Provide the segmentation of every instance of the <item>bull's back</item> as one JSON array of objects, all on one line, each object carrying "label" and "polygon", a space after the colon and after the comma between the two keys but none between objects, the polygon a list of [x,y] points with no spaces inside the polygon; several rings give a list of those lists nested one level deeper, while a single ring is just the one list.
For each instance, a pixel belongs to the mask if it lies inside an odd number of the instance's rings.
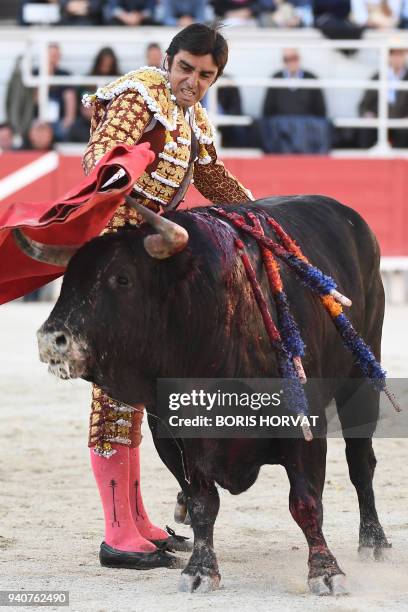
[{"label": "bull's back", "polygon": [[[275,219],[298,245],[311,263],[335,280],[339,291],[352,300],[352,307],[343,309],[356,329],[369,343],[377,346],[381,333],[383,313],[383,292],[379,270],[379,249],[375,237],[367,224],[357,212],[332,199],[321,196],[285,196],[268,198],[240,205],[225,205],[225,210],[243,215],[250,210],[263,213],[259,216],[266,233],[276,240],[272,228],[262,220],[266,215]],[[220,216],[210,207],[185,211],[176,211],[169,214],[170,218],[186,227],[190,235],[190,254],[196,263],[195,268],[205,269],[206,283],[201,282],[203,275],[198,279],[200,299],[202,303],[203,286],[213,287],[204,300],[205,308],[199,320],[207,321],[211,310],[210,320],[218,322],[214,351],[221,345],[229,348],[230,359],[223,359],[224,368],[217,375],[249,377],[276,376],[276,368],[262,320],[258,315],[254,300],[248,299],[251,289],[242,287],[240,283],[249,284],[245,274],[239,274],[238,284],[227,282],[239,295],[234,298],[242,303],[235,312],[233,327],[227,326],[219,318],[225,308],[225,318],[231,317],[229,300],[223,297],[228,276],[234,279],[237,258],[233,256],[233,236],[232,232],[220,233]],[[282,263],[281,275],[292,313],[299,327],[306,346],[306,360],[309,375],[331,377],[348,376],[353,359],[349,352],[345,350],[336,329],[317,296],[307,288],[292,270]],[[257,273],[273,312],[274,302],[260,261],[259,250],[255,239],[235,228],[245,241],[257,269]],[[228,243],[228,257],[222,257],[225,249],[222,245],[226,239]],[[218,232],[218,240],[210,240],[211,231]],[[222,339],[223,327],[230,331]],[[226,259],[231,270],[225,267]],[[260,345],[256,339],[263,337]],[[210,217],[217,221],[213,225]],[[255,308],[249,312],[244,309]]]},{"label": "bull's back", "polygon": [[[253,203],[249,207],[261,210],[275,219],[298,245],[311,263],[335,280],[339,291],[352,300],[352,306],[343,310],[354,326],[372,346],[378,346],[380,341],[384,306],[384,297],[379,269],[380,253],[376,238],[365,220],[354,210],[330,198],[311,195],[264,198]],[[343,347],[339,335],[319,301],[286,266],[281,265],[282,276],[291,308],[306,344],[308,353],[316,363],[319,361],[323,369],[317,368],[315,372],[325,376],[340,375],[341,368],[347,369],[353,358]],[[248,208],[240,207],[242,212]]]},{"label": "bull's back", "polygon": [[314,195],[306,196],[293,196],[268,198],[256,201],[253,206],[261,209],[278,221],[285,230],[298,244],[311,263],[335,279],[339,286],[339,290],[349,295],[352,300],[359,302],[379,277],[380,251],[376,238],[365,220],[354,210],[330,198]]}]

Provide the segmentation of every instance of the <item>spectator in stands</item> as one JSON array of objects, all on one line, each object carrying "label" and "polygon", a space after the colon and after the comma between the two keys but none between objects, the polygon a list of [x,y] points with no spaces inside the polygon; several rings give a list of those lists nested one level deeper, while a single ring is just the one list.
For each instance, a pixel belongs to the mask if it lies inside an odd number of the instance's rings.
[{"label": "spectator in stands", "polygon": [[[90,76],[99,76],[108,78],[115,76],[119,76],[122,74],[120,70],[118,58],[114,50],[110,47],[104,47],[99,50],[94,59],[93,64],[89,73]],[[79,117],[83,116],[82,109],[82,96],[86,93],[90,93],[96,90],[98,88],[93,84],[91,85],[84,85],[78,88],[78,107],[80,111]]]},{"label": "spectator in stands", "polygon": [[169,26],[174,26],[185,27],[195,22],[204,22],[206,17],[205,13],[207,4],[206,0],[162,0],[163,12],[163,24]]},{"label": "spectator in stands", "polygon": [[[266,117],[277,115],[305,115],[321,117],[326,117],[326,109],[323,95],[321,89],[299,89],[293,87],[289,88],[271,88],[267,90],[263,108],[263,116]],[[301,67],[301,61],[299,52],[295,49],[284,49],[282,57],[284,68],[273,75],[272,78],[307,78],[316,79],[315,75]]]},{"label": "spectator in stands", "polygon": [[401,10],[399,27],[403,29],[408,29],[408,0],[402,0],[402,5]]},{"label": "spectator in stands", "polygon": [[[362,34],[364,30],[364,26],[358,25],[351,20],[351,0],[314,0],[313,8],[315,21],[314,24],[327,38],[334,39],[346,39],[353,40],[361,38]],[[341,50],[347,55],[355,54],[355,50]]]},{"label": "spectator in stands", "polygon": [[0,124],[0,153],[9,151],[13,150],[13,132],[12,128],[10,124],[6,122]]},{"label": "spectator in stands", "polygon": [[7,85],[6,96],[6,109],[7,121],[11,126],[14,133],[22,139],[26,133],[35,115],[35,89],[24,86],[21,67],[22,57],[18,57],[15,63],[11,77]]},{"label": "spectator in stands", "polygon": [[400,21],[402,8],[402,0],[351,0],[352,18],[355,23],[361,27],[377,29],[387,29],[397,27]]},{"label": "spectator in stands", "polygon": [[102,7],[105,0],[59,0],[61,11],[61,25],[87,26],[100,25],[102,21]]},{"label": "spectator in stands", "polygon": [[133,26],[154,24],[154,20],[155,0],[106,0],[103,10],[104,18],[104,23],[108,25],[120,25]]},{"label": "spectator in stands", "polygon": [[79,109],[79,115],[69,131],[68,139],[70,142],[87,143],[89,139],[90,135],[90,127],[92,111],[92,107],[86,107],[82,104],[80,104]]},{"label": "spectator in stands", "polygon": [[[389,55],[389,67],[388,78],[390,82],[408,81],[407,52],[405,49],[391,49]],[[388,117],[395,119],[408,117],[408,90],[395,90],[392,86],[389,86],[388,93]],[[366,90],[359,106],[359,112],[361,117],[374,118],[378,116],[378,91],[374,90]],[[390,130],[390,140],[393,147],[408,147],[408,130],[404,129]],[[359,141],[361,147],[366,148],[374,145],[377,137],[377,130],[373,129],[365,129],[360,130]],[[378,80],[380,74],[377,73],[373,76],[373,80]]]},{"label": "spectator in stands", "polygon": [[[77,117],[70,129],[68,135],[69,142],[87,142],[89,139],[91,114],[90,109],[84,106],[81,102],[84,93],[90,93],[96,89],[95,85],[84,85],[78,88],[78,106],[79,112]],[[96,76],[112,77],[121,75],[118,58],[112,47],[104,47],[99,50],[94,59],[89,75]]]},{"label": "spectator in stands", "polygon": [[[261,146],[265,152],[286,153],[326,153],[330,150],[331,142],[331,126],[325,118],[326,110],[323,94],[320,89],[307,89],[292,87],[268,89],[265,99],[263,111],[263,119],[258,123]],[[307,78],[316,79],[315,75],[305,70],[301,66],[300,55],[296,49],[285,49],[283,55],[284,69],[274,74],[273,78],[281,79],[296,78]]]},{"label": "spectator in stands", "polygon": [[260,25],[266,27],[283,27],[287,28],[296,27],[311,27],[313,24],[313,19],[312,0],[258,0],[259,18]]},{"label": "spectator in stands", "polygon": [[[48,121],[52,124],[57,141],[65,141],[69,131],[76,118],[77,104],[76,90],[72,87],[59,85],[57,86],[51,86],[49,90],[49,97],[47,117]],[[48,71],[50,75],[61,76],[69,76],[69,72],[59,67],[61,56],[59,44],[53,43],[48,46]],[[39,74],[38,68],[33,74]]]},{"label": "spectator in stands", "polygon": [[25,149],[39,151],[45,151],[53,149],[54,143],[54,134],[52,125],[49,123],[35,118],[30,127],[22,149]]},{"label": "spectator in stands", "polygon": [[[219,87],[217,91],[217,112],[221,115],[242,115],[242,109],[241,96],[239,88],[233,85]],[[248,126],[229,125],[219,127],[222,138],[222,147],[242,147],[249,146]],[[224,78],[231,79],[230,76],[224,73]]]},{"label": "spectator in stands", "polygon": [[145,53],[145,57],[146,65],[151,67],[162,68],[163,64],[163,52],[161,46],[157,43],[152,41],[147,47]]},{"label": "spectator in stands", "polygon": [[93,65],[89,74],[93,76],[120,76],[121,72],[119,67],[119,63],[117,55],[111,47],[104,47],[100,49],[95,57]]},{"label": "spectator in stands", "polygon": [[217,18],[221,18],[225,25],[234,26],[239,26],[251,24],[255,24],[255,18],[258,13],[256,0],[211,0],[211,3],[214,9],[215,14]]}]

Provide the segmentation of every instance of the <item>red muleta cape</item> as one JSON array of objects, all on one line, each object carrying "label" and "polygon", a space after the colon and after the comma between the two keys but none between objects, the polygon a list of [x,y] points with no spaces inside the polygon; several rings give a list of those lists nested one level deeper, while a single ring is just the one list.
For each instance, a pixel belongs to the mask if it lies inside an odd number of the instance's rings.
[{"label": "red muleta cape", "polygon": [[[59,199],[51,202],[17,202],[0,205],[0,304],[4,303],[26,294],[63,275],[65,269],[54,265],[37,262],[23,253],[14,241],[11,229],[22,228],[28,237],[48,245],[81,245],[100,234],[132,188],[135,182],[154,159],[154,155],[147,142],[136,146],[118,145],[104,156],[89,176]],[[114,184],[115,188],[100,191],[101,187],[122,167],[126,175]]]}]

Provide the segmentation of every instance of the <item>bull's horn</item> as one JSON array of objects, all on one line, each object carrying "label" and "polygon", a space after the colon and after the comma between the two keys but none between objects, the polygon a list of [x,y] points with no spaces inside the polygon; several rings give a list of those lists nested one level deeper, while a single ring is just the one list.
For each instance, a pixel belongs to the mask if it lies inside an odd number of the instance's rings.
[{"label": "bull's horn", "polygon": [[188,242],[189,238],[188,232],[181,226],[157,214],[146,207],[140,204],[130,196],[126,196],[126,202],[128,206],[136,210],[143,218],[147,223],[155,229],[157,233],[147,236],[144,240],[144,246],[147,252],[151,257],[159,259],[165,259],[184,249]]},{"label": "bull's horn", "polygon": [[12,231],[15,242],[24,254],[39,262],[50,264],[61,267],[66,267],[74,253],[78,250],[79,246],[61,246],[45,245],[30,238],[24,234],[22,230],[15,228]]}]

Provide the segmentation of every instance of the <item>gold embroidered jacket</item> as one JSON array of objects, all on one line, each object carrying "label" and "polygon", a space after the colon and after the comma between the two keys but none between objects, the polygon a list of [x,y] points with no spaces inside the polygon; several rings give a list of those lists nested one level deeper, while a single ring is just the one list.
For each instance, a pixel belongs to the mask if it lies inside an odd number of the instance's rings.
[{"label": "gold embroidered jacket", "polygon": [[[192,113],[187,116],[176,104],[164,72],[158,69],[144,68],[127,74],[105,87],[99,88],[95,95],[85,96],[84,103],[93,107],[91,123],[91,136],[83,160],[84,171],[88,174],[108,150],[121,142],[131,145],[148,141],[155,154],[155,159],[133,186],[139,193],[144,204],[157,212],[161,206],[166,207],[172,200],[189,170],[191,151],[191,130],[193,130],[199,145],[198,158],[194,162],[193,179],[198,190],[212,203],[239,203],[251,199],[249,192],[229,173],[218,159],[213,142],[213,131],[205,111],[199,103],[195,105]],[[128,408],[104,394],[100,388],[94,386],[90,425],[89,444],[97,454],[108,457],[114,453],[112,442],[136,447],[141,441],[140,428],[142,415],[138,412],[127,413]],[[126,223],[140,223],[143,219],[132,209],[123,205],[114,214],[105,231],[110,233]]]},{"label": "gold embroidered jacket", "polygon": [[239,203],[251,199],[250,193],[228,172],[217,156],[213,141],[213,130],[204,108],[198,102],[193,108],[190,115],[186,117],[184,111],[176,104],[164,71],[154,68],[142,68],[125,75],[104,87],[98,89],[96,94],[84,96],[84,104],[93,106],[90,140],[83,158],[84,169],[87,174],[107,151],[122,141],[130,145],[148,141],[156,155],[155,159],[138,180],[134,187],[145,199],[144,203],[158,210],[160,205],[165,208],[172,200],[189,168],[191,140],[191,130],[193,130],[199,144],[198,158],[194,162],[194,172],[193,177],[196,188],[212,203]]}]

